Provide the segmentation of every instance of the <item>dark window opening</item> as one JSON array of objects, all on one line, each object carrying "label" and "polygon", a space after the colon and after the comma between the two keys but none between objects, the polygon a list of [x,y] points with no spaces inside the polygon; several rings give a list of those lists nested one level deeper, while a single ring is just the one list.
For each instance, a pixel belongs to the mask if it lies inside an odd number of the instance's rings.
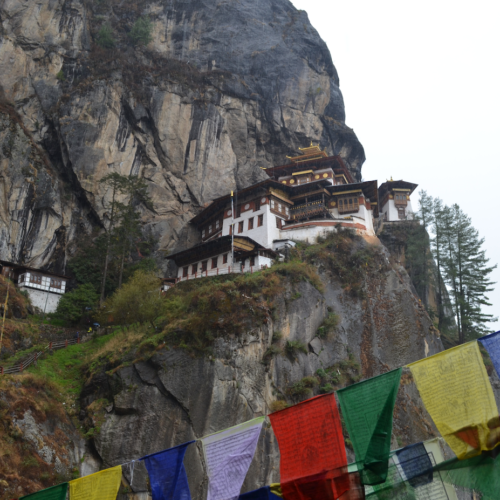
[{"label": "dark window opening", "polygon": [[208,261],[202,261],[201,266],[201,271],[203,272],[207,271],[207,265]]},{"label": "dark window opening", "polygon": [[244,229],[244,222],[242,221],[241,220],[238,224],[238,233],[242,233]]},{"label": "dark window opening", "polygon": [[197,273],[198,265],[199,264],[193,264],[192,267],[192,274],[196,274]]},{"label": "dark window opening", "polygon": [[251,256],[249,260],[250,260],[250,265],[251,267],[255,266],[255,256]]},{"label": "dark window opening", "polygon": [[228,255],[227,253],[223,255],[223,264],[227,264],[228,260]]},{"label": "dark window opening", "polygon": [[217,268],[218,262],[218,258],[216,257],[214,258],[212,258],[212,269],[213,269]]},{"label": "dark window opening", "polygon": [[188,266],[184,266],[186,267],[183,267],[183,277],[187,277],[188,275]]},{"label": "dark window opening", "polygon": [[263,226],[263,216],[264,218],[263,214],[261,215],[259,215],[258,218],[258,227]]},{"label": "dark window opening", "polygon": [[248,230],[252,230],[254,226],[254,219],[253,217],[248,219]]}]

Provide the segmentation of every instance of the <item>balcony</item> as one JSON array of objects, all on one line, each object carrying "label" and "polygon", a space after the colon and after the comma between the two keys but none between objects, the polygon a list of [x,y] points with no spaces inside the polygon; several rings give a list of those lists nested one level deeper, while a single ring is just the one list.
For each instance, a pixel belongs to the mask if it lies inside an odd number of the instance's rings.
[{"label": "balcony", "polygon": [[331,215],[325,204],[321,201],[316,201],[292,207],[290,210],[290,215],[289,222],[306,219],[323,217],[324,218],[331,218]]}]

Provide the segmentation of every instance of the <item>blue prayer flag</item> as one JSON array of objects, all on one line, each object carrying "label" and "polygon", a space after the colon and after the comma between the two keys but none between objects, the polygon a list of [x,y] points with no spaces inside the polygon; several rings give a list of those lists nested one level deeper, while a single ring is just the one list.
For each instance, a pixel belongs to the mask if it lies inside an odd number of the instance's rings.
[{"label": "blue prayer flag", "polygon": [[493,363],[496,373],[500,378],[500,331],[497,332],[478,339],[482,344],[487,351]]},{"label": "blue prayer flag", "polygon": [[433,464],[423,443],[418,443],[416,444],[410,445],[396,452],[399,463],[402,468],[405,475],[411,486],[415,488],[421,486],[431,483],[433,480],[433,474],[432,470]]},{"label": "blue prayer flag", "polygon": [[191,500],[191,497],[186,472],[183,463],[184,456],[187,448],[194,440],[175,447],[143,457],[139,460],[144,460],[149,475],[153,500]]}]

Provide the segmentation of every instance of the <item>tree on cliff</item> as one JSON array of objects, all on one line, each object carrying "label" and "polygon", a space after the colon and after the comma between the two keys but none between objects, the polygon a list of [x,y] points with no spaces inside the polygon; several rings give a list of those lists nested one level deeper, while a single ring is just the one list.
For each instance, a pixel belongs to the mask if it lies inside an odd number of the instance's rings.
[{"label": "tree on cliff", "polygon": [[[457,329],[459,344],[490,332],[486,327],[487,323],[495,320],[492,315],[485,314],[481,307],[491,305],[488,301],[487,293],[493,290],[492,283],[488,277],[497,266],[488,266],[489,259],[485,257],[484,238],[480,238],[477,230],[473,227],[470,219],[456,204],[451,207],[445,206],[440,199],[434,199],[432,203],[433,207],[433,231],[434,235],[432,246],[438,272],[438,276],[442,276],[449,292],[451,305],[454,313]],[[444,302],[445,291],[440,279],[438,279],[438,292],[440,327],[444,316],[445,300]]]},{"label": "tree on cliff", "polygon": [[[135,206],[141,203],[146,205],[151,203],[144,180],[138,177],[131,177],[123,176],[117,173],[110,173],[99,181],[111,189],[111,200],[108,205],[108,217],[109,223],[106,231],[104,264],[100,292],[100,305],[104,302],[109,261],[113,246],[118,248],[118,255],[120,255],[119,286],[121,285],[123,274],[123,267],[125,259],[129,255],[132,243],[141,233],[139,214],[136,210]],[[116,199],[121,194],[127,198],[127,203],[121,203]]]}]

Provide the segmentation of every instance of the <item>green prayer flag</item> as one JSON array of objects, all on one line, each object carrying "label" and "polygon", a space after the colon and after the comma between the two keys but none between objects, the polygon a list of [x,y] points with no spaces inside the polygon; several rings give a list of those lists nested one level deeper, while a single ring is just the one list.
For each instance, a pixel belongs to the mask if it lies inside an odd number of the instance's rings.
[{"label": "green prayer flag", "polygon": [[481,500],[496,500],[499,498],[500,486],[500,455],[498,449],[485,452],[478,456],[464,460],[452,459],[437,465],[434,469],[440,471],[444,482],[460,488],[466,488],[481,494]]},{"label": "green prayer flag", "polygon": [[27,499],[30,500],[65,500],[67,495],[68,483],[64,483],[45,489],[38,492],[21,497],[19,500]]},{"label": "green prayer flag", "polygon": [[393,412],[401,378],[402,368],[390,372],[342,389],[337,392],[343,417],[353,446],[357,461],[360,466],[362,483],[370,485],[383,483],[387,477],[393,419]]}]

